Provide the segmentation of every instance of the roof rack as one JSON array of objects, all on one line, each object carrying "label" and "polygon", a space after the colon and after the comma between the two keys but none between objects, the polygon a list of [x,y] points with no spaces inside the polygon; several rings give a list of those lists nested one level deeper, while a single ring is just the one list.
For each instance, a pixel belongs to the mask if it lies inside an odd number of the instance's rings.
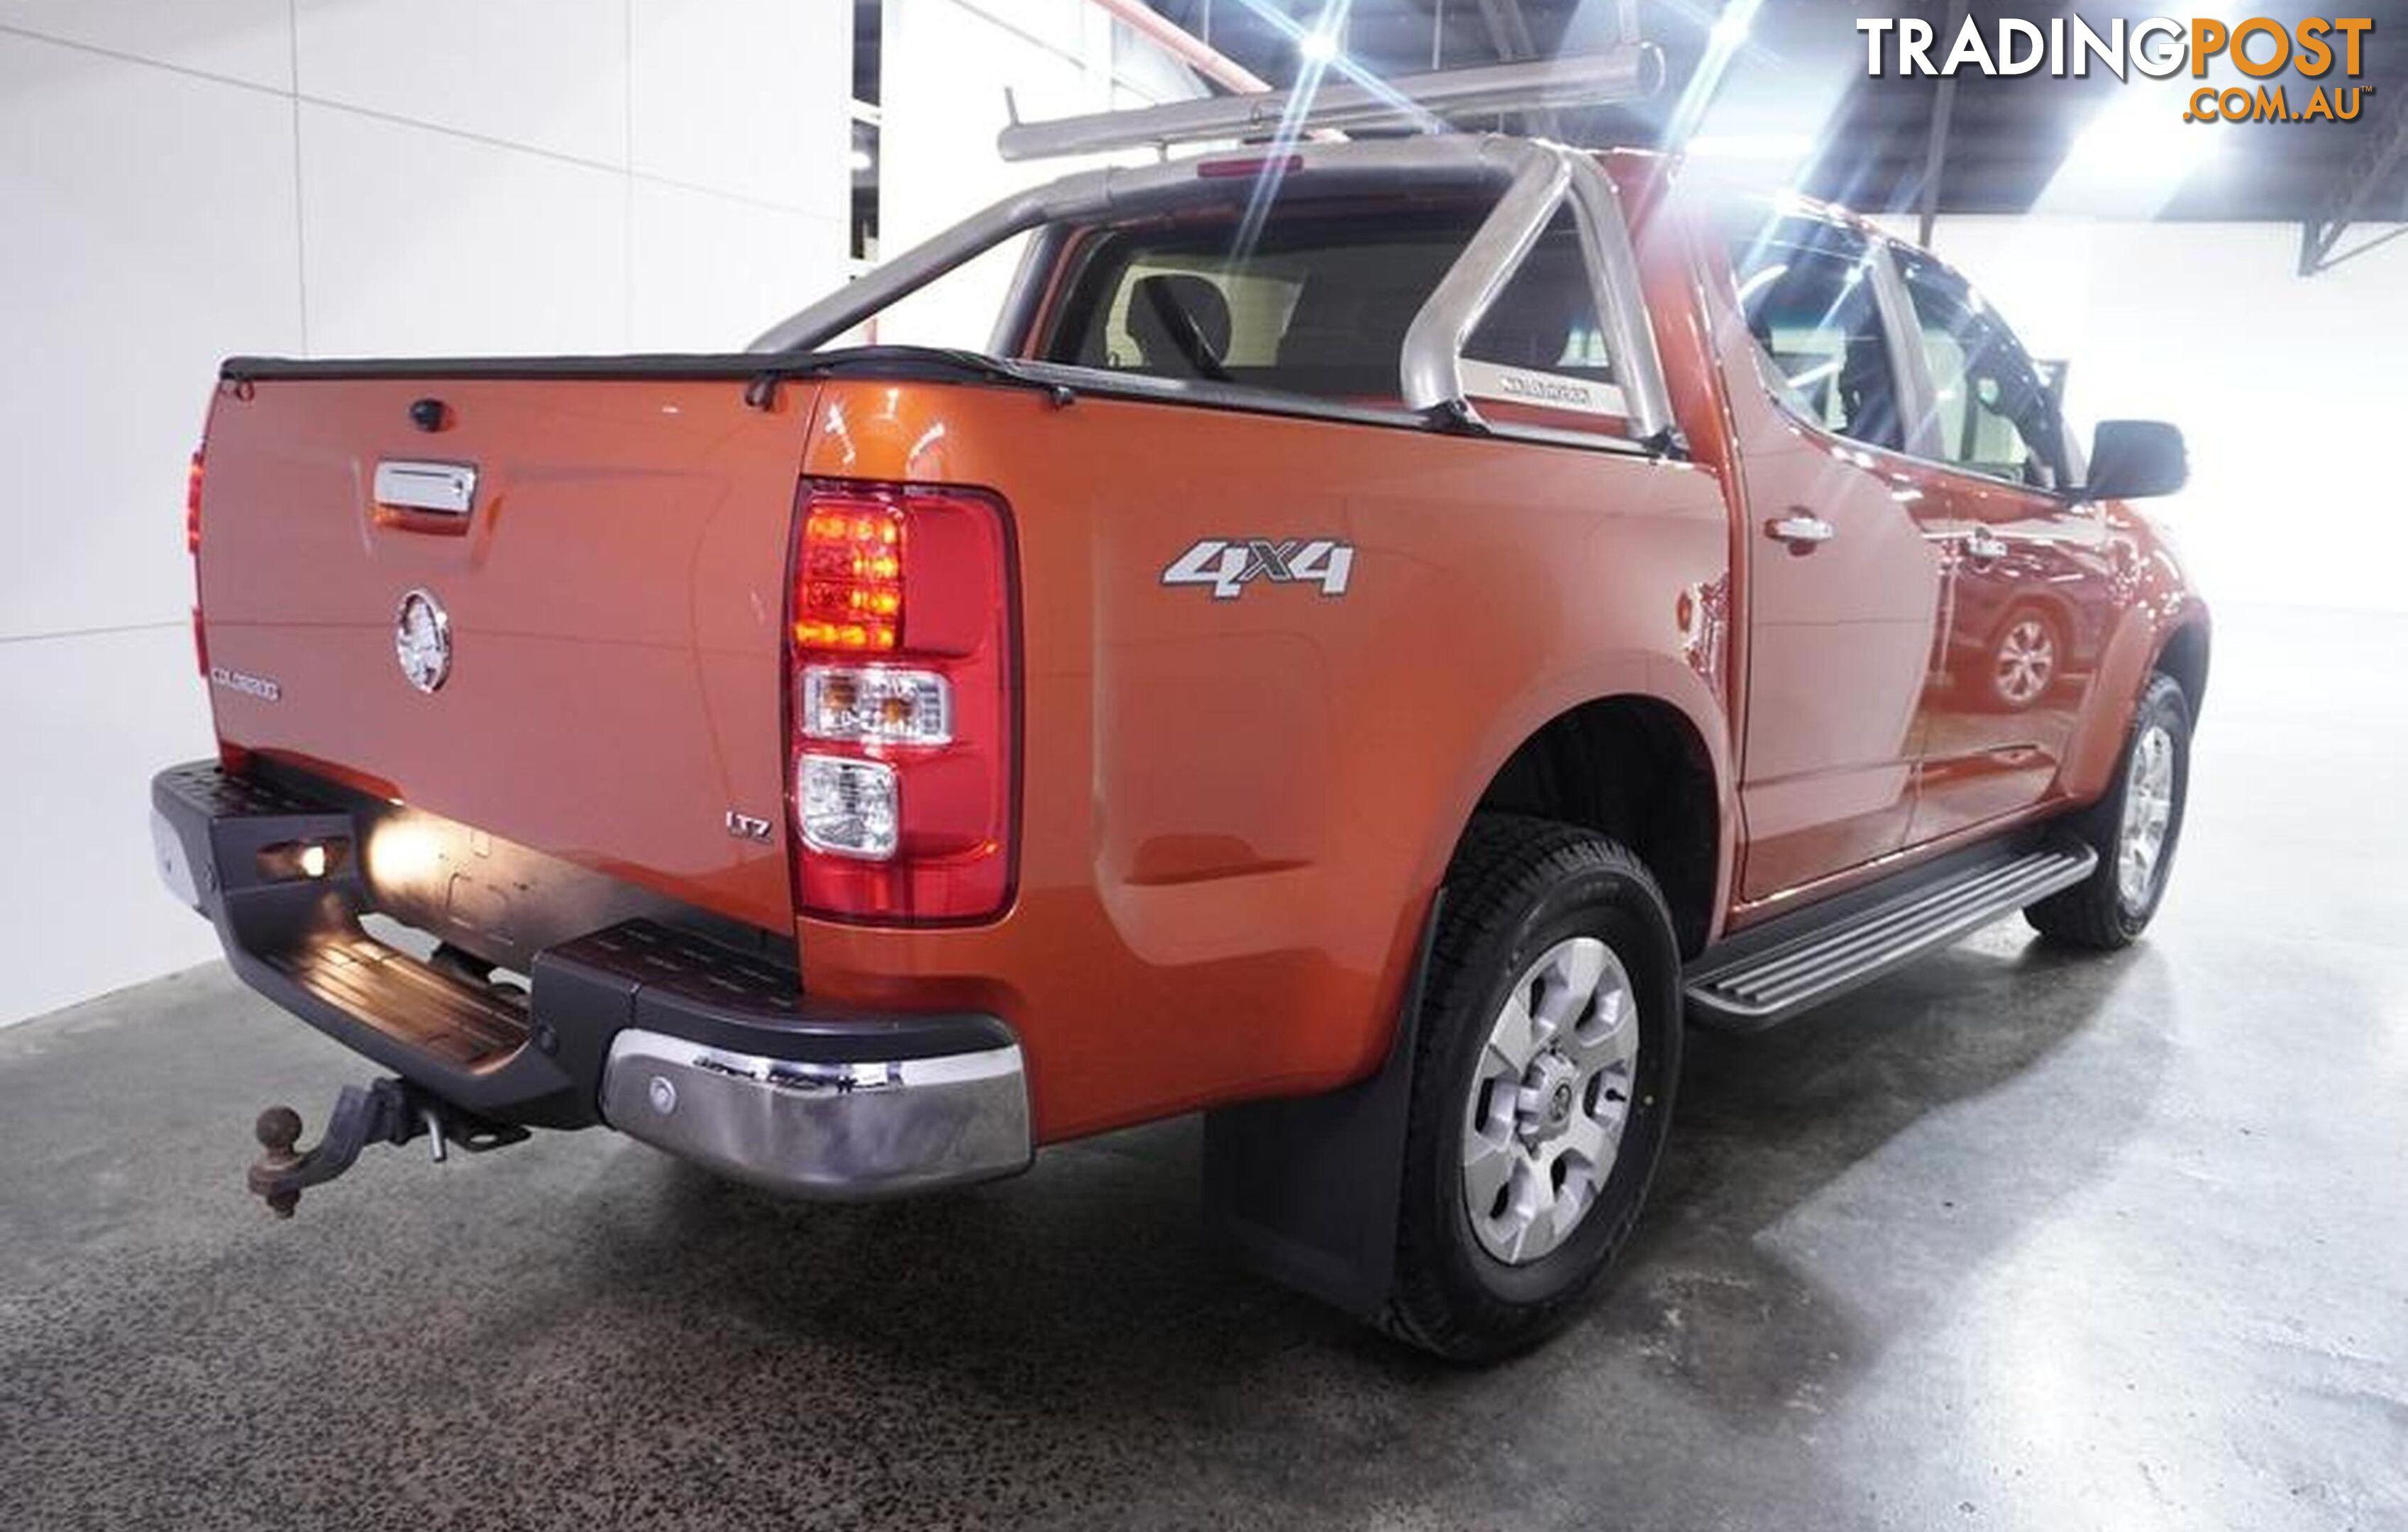
[{"label": "roof rack", "polygon": [[1172,144],[1265,137],[1270,135],[1395,128],[1430,132],[1452,117],[1595,106],[1644,99],[1662,87],[1666,70],[1660,50],[1647,43],[1626,43],[1602,51],[1399,77],[1375,87],[1352,81],[1322,82],[1298,104],[1294,91],[1286,90],[1174,102],[1145,108],[1090,114],[1039,122],[1012,122],[997,135],[1001,158],[1016,161],[1148,147],[1167,150]]}]

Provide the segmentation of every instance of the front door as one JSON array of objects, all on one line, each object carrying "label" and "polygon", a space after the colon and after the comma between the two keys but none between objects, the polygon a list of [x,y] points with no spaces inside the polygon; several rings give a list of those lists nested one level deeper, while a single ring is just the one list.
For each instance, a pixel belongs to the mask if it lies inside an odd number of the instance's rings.
[{"label": "front door", "polygon": [[1748,334],[1722,337],[1751,523],[1744,538],[1749,626],[1748,694],[1740,788],[1749,846],[1740,872],[1742,900],[1763,900],[1871,861],[1905,845],[1913,811],[1919,717],[1937,647],[1945,556],[1913,513],[1917,465],[1903,456],[1899,361],[1889,338],[1898,316],[1885,314],[1869,245],[1855,229],[1815,219],[1779,217],[1737,237],[1729,256],[1739,315]]},{"label": "front door", "polygon": [[1925,766],[1909,839],[1921,843],[2031,808],[2052,786],[2097,668],[2117,569],[2100,516],[2060,492],[2072,477],[2056,404],[2027,354],[2006,325],[1957,275],[1924,253],[1893,247],[1892,254],[1917,331],[1928,418],[1914,434],[1919,451],[1942,464],[1921,477],[1916,513],[1933,542],[1945,549],[1949,576],[1945,637],[1919,752]]}]

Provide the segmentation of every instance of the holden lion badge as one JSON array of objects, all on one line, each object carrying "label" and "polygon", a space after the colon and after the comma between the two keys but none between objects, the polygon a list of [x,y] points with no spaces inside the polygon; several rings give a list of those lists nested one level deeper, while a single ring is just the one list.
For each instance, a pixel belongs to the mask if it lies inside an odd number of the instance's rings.
[{"label": "holden lion badge", "polygon": [[444,684],[452,666],[452,642],[448,613],[440,602],[429,592],[416,588],[404,596],[397,612],[394,632],[395,651],[400,668],[412,686],[423,693],[433,694]]}]

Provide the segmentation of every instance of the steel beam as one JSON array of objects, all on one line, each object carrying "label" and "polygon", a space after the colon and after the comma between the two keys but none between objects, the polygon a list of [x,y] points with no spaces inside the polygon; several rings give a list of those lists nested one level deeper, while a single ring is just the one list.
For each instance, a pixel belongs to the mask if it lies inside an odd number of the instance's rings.
[{"label": "steel beam", "polygon": [[[1536,57],[1536,50],[1518,0],[1478,0],[1479,9],[1492,47],[1500,63],[1513,63]],[[1551,108],[1526,113],[1528,127],[1541,136],[1561,140],[1563,134],[1559,114]]]},{"label": "steel beam", "polygon": [[[1918,243],[1927,250],[1932,248],[1956,87],[1953,73],[1940,78],[1928,132],[1919,201]],[[1962,32],[1969,9],[1969,0],[1952,0],[1943,37],[1953,40]]]},{"label": "steel beam", "polygon": [[[2390,176],[2408,155],[2408,106],[2394,100],[2384,121],[2368,134],[2340,177],[2323,215],[2302,222],[2300,275],[2312,276],[2408,233],[2408,228],[2392,229],[2347,251],[2335,253],[2349,228],[2364,216]],[[2399,210],[2408,218],[2408,207]]]},{"label": "steel beam", "polygon": [[1268,92],[1268,83],[1211,46],[1210,39],[1211,5],[1205,7],[1206,34],[1200,38],[1175,24],[1140,0],[1093,0],[1096,6],[1130,28],[1224,88],[1238,93]]}]

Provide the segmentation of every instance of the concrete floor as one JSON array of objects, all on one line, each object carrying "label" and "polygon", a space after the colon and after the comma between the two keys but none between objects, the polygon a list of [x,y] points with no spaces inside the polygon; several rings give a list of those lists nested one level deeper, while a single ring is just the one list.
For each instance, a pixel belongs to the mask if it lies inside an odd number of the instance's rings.
[{"label": "concrete floor", "polygon": [[1219,1265],[1197,1237],[1196,1129],[1179,1123],[1051,1153],[1022,1181],[917,1204],[836,1210],[778,1204],[603,1133],[566,1136],[440,1169],[387,1150],[276,1224],[240,1191],[252,1110],[286,1099],[315,1117],[365,1067],[209,968],[162,980],[0,1034],[0,1527],[1114,1525],[1317,1527],[2408,1527],[2408,822],[2395,795],[2408,733],[2407,622],[2254,611],[2227,616],[2195,780],[2195,808],[2169,906],[2145,945],[2102,961],[2038,949],[2017,922],[1761,1039],[1699,1038],[1645,1235],[1586,1322],[1536,1356],[1482,1374],[1433,1365]]}]

